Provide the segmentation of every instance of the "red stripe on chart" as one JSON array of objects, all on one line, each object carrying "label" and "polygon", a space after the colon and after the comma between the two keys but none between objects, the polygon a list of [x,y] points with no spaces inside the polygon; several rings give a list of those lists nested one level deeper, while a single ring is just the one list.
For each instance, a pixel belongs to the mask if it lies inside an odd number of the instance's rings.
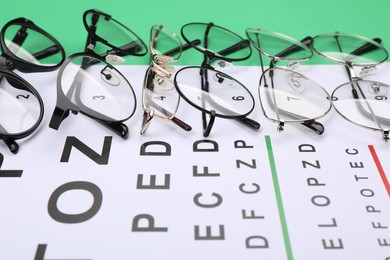
[{"label": "red stripe on chart", "polygon": [[390,185],[383,168],[378,157],[376,152],[373,146],[372,145],[368,145],[369,149],[375,163],[382,180],[389,196],[390,198]]}]

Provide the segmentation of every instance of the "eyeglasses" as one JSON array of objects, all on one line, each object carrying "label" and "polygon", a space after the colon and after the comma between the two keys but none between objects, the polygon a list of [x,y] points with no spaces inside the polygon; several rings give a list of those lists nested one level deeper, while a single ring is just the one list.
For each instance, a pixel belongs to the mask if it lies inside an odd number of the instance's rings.
[{"label": "eyeglasses", "polygon": [[[361,77],[375,70],[376,66],[386,61],[388,57],[388,53],[381,43],[381,39],[369,39],[359,35],[336,32],[332,32],[319,35],[313,38],[312,46],[314,51],[326,58],[344,65],[348,74],[349,82],[343,84],[337,87],[331,95],[334,108],[342,117],[355,124],[375,131],[381,131],[383,141],[389,141],[390,121],[390,102],[389,85],[385,83],[371,80],[365,80]],[[355,72],[355,68],[361,68],[359,75]]]},{"label": "eyeglasses", "polygon": [[[222,61],[220,68],[227,62],[240,61],[249,58],[252,52],[248,41],[237,34],[222,27],[209,23],[190,23],[185,25],[181,29],[181,34],[184,40],[194,48],[203,53],[204,59],[201,66],[190,66],[180,69],[176,74],[174,80],[175,86],[181,97],[191,105],[202,112],[203,134],[204,137],[209,136],[216,117],[231,119],[236,119],[255,129],[260,129],[260,124],[254,120],[245,117],[252,112],[255,104],[253,96],[247,88],[240,82],[229,75],[212,67],[210,63]],[[193,44],[199,39],[200,44]],[[207,113],[209,116],[209,121],[207,121]]]},{"label": "eyeglasses", "polygon": [[[124,55],[141,56],[147,54],[147,48],[145,44],[138,36],[125,26],[107,14],[96,10],[87,10],[83,16],[83,23],[88,33],[87,40],[84,52],[74,54],[67,58],[59,70],[57,81],[57,103],[50,122],[49,126],[54,129],[58,129],[62,121],[68,116],[70,111],[75,114],[79,112],[101,123],[125,139],[128,135],[128,128],[123,122],[128,119],[134,114],[136,107],[136,99],[134,91],[131,85],[123,74],[111,64],[124,63]],[[98,43],[103,44],[98,47]]]},{"label": "eyeglasses", "polygon": [[[258,90],[261,107],[266,118],[278,123],[277,131],[283,131],[286,123],[298,123],[314,131],[320,135],[325,131],[324,126],[316,120],[326,115],[330,110],[332,106],[329,94],[323,87],[306,76],[292,69],[296,65],[303,61],[308,60],[312,57],[313,53],[307,44],[311,42],[311,37],[307,37],[301,41],[299,41],[289,36],[279,33],[258,28],[247,28],[246,33],[247,37],[252,44],[259,52],[260,63],[262,71]],[[262,55],[271,58],[269,68],[265,71]],[[277,66],[277,62],[287,62],[287,67],[281,67]]]},{"label": "eyeglasses", "polygon": [[12,153],[17,154],[19,147],[15,140],[25,138],[32,134],[38,127],[42,120],[44,112],[44,107],[42,99],[38,92],[32,85],[12,71],[16,69],[24,73],[53,71],[59,67],[65,58],[65,53],[63,47],[55,38],[26,18],[17,18],[5,24],[0,33],[1,52],[0,61],[0,111],[2,111],[2,118],[0,122],[0,137],[5,143]]},{"label": "eyeglasses", "polygon": [[166,29],[161,25],[151,27],[150,36],[151,64],[148,68],[145,75],[142,94],[142,103],[144,112],[141,130],[141,134],[145,133],[155,115],[162,118],[170,120],[184,130],[189,131],[193,128],[188,124],[176,117],[176,113],[179,105],[180,97],[174,86],[173,77],[175,68],[169,64],[177,61],[181,55],[182,51],[190,47],[189,45],[182,46],[181,41],[177,35]]}]

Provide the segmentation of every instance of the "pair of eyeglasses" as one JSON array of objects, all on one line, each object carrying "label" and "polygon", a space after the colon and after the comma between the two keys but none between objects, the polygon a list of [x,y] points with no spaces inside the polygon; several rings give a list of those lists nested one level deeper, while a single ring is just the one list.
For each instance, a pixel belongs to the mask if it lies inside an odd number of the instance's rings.
[{"label": "pair of eyeglasses", "polygon": [[[220,66],[222,68],[226,62],[242,61],[248,59],[252,52],[249,42],[237,34],[225,28],[216,25],[212,23],[191,23],[184,25],[181,29],[181,34],[184,40],[194,48],[205,55],[201,66],[191,66],[180,69],[176,74],[174,80],[175,86],[182,98],[191,105],[202,112],[203,134],[204,137],[209,136],[216,117],[231,119],[236,119],[255,129],[260,129],[260,124],[254,120],[246,117],[252,112],[255,105],[254,98],[248,89],[240,82],[231,76],[222,71],[215,69],[211,64],[215,62],[222,62]],[[195,40],[200,40],[200,44],[194,44]],[[206,118],[209,114],[209,120]]]},{"label": "pair of eyeglasses", "polygon": [[[330,110],[332,106],[330,96],[326,90],[320,85],[306,76],[293,69],[293,67],[303,61],[309,60],[312,56],[313,52],[309,46],[312,39],[309,37],[299,41],[287,35],[259,28],[247,28],[246,33],[247,37],[252,44],[259,52],[260,63],[262,72],[259,83],[259,96],[261,107],[266,118],[278,124],[277,131],[283,131],[286,123],[298,123],[312,130],[319,135],[323,134],[325,127],[317,120],[325,116]],[[264,68],[263,55],[271,59],[268,70]],[[280,62],[287,63],[287,66],[279,66]]]},{"label": "pair of eyeglasses", "polygon": [[42,120],[44,112],[44,105],[41,97],[37,90],[28,82],[12,71],[15,69],[25,73],[42,72],[47,72],[55,70],[61,65],[65,58],[65,53],[63,48],[59,42],[51,35],[26,18],[17,18],[5,24],[0,33],[1,52],[0,59],[0,109],[1,113],[0,126],[0,137],[8,147],[12,153],[16,154],[19,150],[19,146],[16,140],[28,137],[37,129]]},{"label": "pair of eyeglasses", "polygon": [[[390,85],[385,83],[371,80],[364,80],[363,77],[376,69],[378,65],[386,61],[388,57],[388,53],[381,43],[380,38],[370,39],[360,35],[337,32],[326,33],[313,37],[312,46],[313,50],[324,57],[345,66],[349,80],[350,81],[339,86],[332,92],[331,96],[334,108],[345,119],[355,124],[371,130],[382,132],[382,139],[387,142],[390,138],[389,134],[390,130]],[[354,70],[360,68],[359,76]]]},{"label": "pair of eyeglasses", "polygon": [[[142,98],[142,103],[144,112],[141,130],[141,135],[146,132],[152,119],[156,116],[161,118],[170,120],[178,126],[186,131],[190,131],[192,127],[175,116],[179,107],[180,97],[175,88],[173,80],[175,69],[171,64],[175,62],[180,58],[182,51],[187,49],[192,46],[188,44],[183,46],[179,37],[174,33],[164,28],[163,25],[156,25],[151,28],[150,39],[151,63],[146,72],[143,85]],[[200,41],[195,41],[194,44],[196,44]]]},{"label": "pair of eyeglasses", "polygon": [[68,116],[70,111],[75,114],[79,112],[93,119],[107,127],[122,137],[127,139],[128,133],[128,128],[124,121],[128,120],[134,113],[136,108],[136,99],[134,91],[131,85],[124,75],[115,67],[111,64],[121,63],[125,62],[123,56],[129,55],[136,56],[144,56],[147,52],[147,48],[144,42],[134,33],[124,25],[105,13],[95,10],[87,10],[83,16],[83,20],[84,26],[88,33],[87,40],[84,52],[74,54],[67,58],[59,70],[57,81],[57,102],[49,126],[54,129],[58,129],[64,119]]}]

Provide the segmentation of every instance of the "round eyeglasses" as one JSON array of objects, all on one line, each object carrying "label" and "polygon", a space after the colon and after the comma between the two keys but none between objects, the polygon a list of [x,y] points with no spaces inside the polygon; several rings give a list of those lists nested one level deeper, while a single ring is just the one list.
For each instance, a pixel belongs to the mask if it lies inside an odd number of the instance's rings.
[{"label": "round eyeglasses", "polygon": [[[385,83],[369,80],[365,80],[361,77],[374,70],[376,66],[386,61],[388,57],[388,53],[385,48],[381,45],[379,38],[371,39],[358,35],[339,32],[332,32],[319,35],[314,37],[312,45],[314,50],[321,55],[330,60],[343,64],[345,67],[350,81],[339,86],[334,90],[331,96],[335,110],[344,118],[357,125],[373,130],[382,132],[382,139],[386,142],[390,140],[390,116],[389,85]],[[354,67],[362,67],[359,76],[355,73]]]},{"label": "round eyeglasses", "polygon": [[[194,107],[202,112],[203,136],[207,137],[210,133],[216,117],[236,119],[255,129],[260,129],[260,124],[253,120],[245,117],[251,113],[255,105],[253,96],[244,85],[237,80],[222,71],[216,70],[211,64],[220,60],[229,62],[236,61],[241,61],[249,58],[252,52],[249,42],[237,34],[229,30],[211,23],[190,23],[185,25],[181,29],[181,33],[184,40],[194,48],[204,54],[204,58],[201,66],[190,66],[179,70],[176,74],[174,80],[175,86],[181,97]],[[207,121],[207,115],[209,115],[209,121]]]},{"label": "round eyeglasses", "polygon": [[42,120],[44,112],[44,105],[41,97],[35,88],[20,76],[13,72],[14,68],[24,73],[37,72],[45,72],[52,71],[58,68],[65,59],[65,53],[63,47],[55,38],[26,18],[17,18],[7,23],[2,29],[0,33],[1,52],[0,61],[0,110],[3,111],[0,121],[0,137],[8,147],[12,153],[18,153],[19,147],[15,140],[25,138],[33,134],[40,124]]},{"label": "round eyeglasses", "polygon": [[[323,87],[306,76],[289,68],[312,57],[313,53],[308,45],[312,39],[307,37],[301,41],[299,41],[289,36],[279,33],[258,28],[247,28],[246,33],[247,37],[255,48],[259,51],[259,55],[262,74],[260,78],[258,90],[261,107],[266,118],[278,123],[278,131],[284,130],[285,123],[298,123],[314,131],[318,134],[323,134],[325,128],[321,123],[316,120],[326,115],[330,110],[332,106],[330,96]],[[268,70],[264,70],[263,55],[271,59]],[[276,66],[278,62],[287,62],[288,64],[286,68]]]},{"label": "round eyeglasses", "polygon": [[[60,68],[57,79],[57,103],[50,122],[49,126],[54,129],[58,129],[64,119],[68,116],[70,111],[75,114],[79,112],[98,121],[122,137],[127,139],[128,133],[128,127],[123,122],[128,119],[134,114],[136,106],[136,99],[133,88],[126,78],[110,63],[119,63],[125,61],[121,56],[129,55],[138,56],[145,55],[147,51],[146,46],[142,40],[129,29],[107,14],[96,10],[89,10],[84,13],[83,18],[84,26],[88,32],[86,45],[84,53],[77,53],[70,56],[63,64]],[[103,46],[98,46],[99,42]],[[98,50],[99,47],[104,50]]]}]

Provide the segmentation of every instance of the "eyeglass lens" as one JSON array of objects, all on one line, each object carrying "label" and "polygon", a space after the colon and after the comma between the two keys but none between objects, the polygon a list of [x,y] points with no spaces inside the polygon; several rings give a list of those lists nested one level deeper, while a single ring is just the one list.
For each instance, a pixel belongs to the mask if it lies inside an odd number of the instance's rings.
[{"label": "eyeglass lens", "polygon": [[[71,102],[79,107],[82,112],[92,117],[109,121],[122,121],[127,119],[135,112],[135,96],[130,84],[120,72],[109,64],[91,56],[83,55],[74,57],[59,73],[61,91]],[[94,66],[86,66],[87,63],[94,64]]]}]

